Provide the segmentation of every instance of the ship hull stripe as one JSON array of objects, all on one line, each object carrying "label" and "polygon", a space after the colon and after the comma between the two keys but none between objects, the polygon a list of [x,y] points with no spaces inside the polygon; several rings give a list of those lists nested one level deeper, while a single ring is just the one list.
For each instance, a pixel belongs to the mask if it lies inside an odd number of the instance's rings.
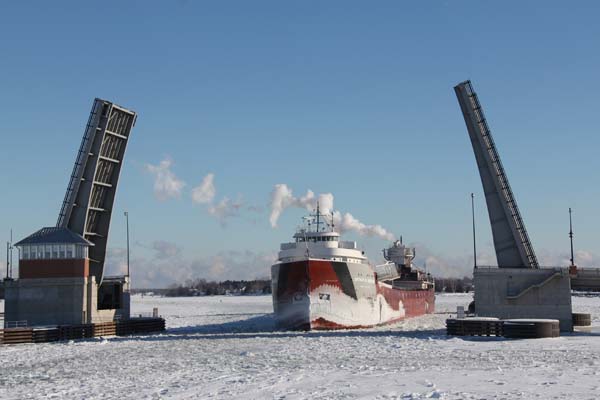
[{"label": "ship hull stripe", "polygon": [[347,295],[356,300],[358,300],[355,287],[347,264],[342,262],[331,262],[331,265],[334,271],[341,286],[342,291]]}]

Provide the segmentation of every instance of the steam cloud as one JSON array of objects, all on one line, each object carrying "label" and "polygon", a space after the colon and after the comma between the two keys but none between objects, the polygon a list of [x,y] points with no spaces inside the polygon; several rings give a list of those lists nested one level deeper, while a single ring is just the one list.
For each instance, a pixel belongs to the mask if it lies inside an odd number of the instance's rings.
[{"label": "steam cloud", "polygon": [[[333,212],[333,220],[340,233],[351,231],[363,236],[377,237],[390,241],[395,240],[395,236],[380,225],[368,225],[362,222],[349,213],[341,213],[333,210],[334,197],[332,193],[326,193],[316,196],[314,192],[309,189],[303,196],[297,197],[293,195],[292,189],[285,184],[276,184],[271,194],[269,221],[272,227],[277,227],[277,222],[284,210],[291,207],[309,210],[315,209],[318,201],[322,212],[327,215]],[[205,206],[208,214],[218,219],[223,226],[228,218],[239,216],[243,208],[249,211],[259,212],[259,207],[245,206],[241,198],[233,200],[225,196],[220,201],[215,202],[217,192],[215,184],[215,177],[214,173],[208,173],[202,180],[200,184],[192,189],[191,196],[193,203]],[[158,200],[164,201],[170,198],[179,198],[186,184],[171,171],[172,161],[168,158],[161,161],[158,165],[146,164],[146,170],[154,176],[154,194]]]},{"label": "steam cloud", "polygon": [[213,173],[208,173],[202,180],[199,186],[192,189],[192,201],[197,204],[205,205],[208,213],[212,216],[217,218],[224,227],[228,218],[238,216],[244,204],[241,198],[237,200],[232,200],[226,196],[222,198],[219,202],[215,203],[215,199],[217,191],[214,182],[215,177]]},{"label": "steam cloud", "polygon": [[[314,193],[309,189],[305,195],[298,198],[294,196],[291,189],[285,184],[276,184],[271,194],[271,201],[270,205],[271,211],[269,220],[272,227],[274,228],[277,226],[277,222],[280,216],[285,209],[290,207],[299,208],[303,208],[310,210],[315,209],[317,200]],[[333,195],[329,194],[323,196],[330,196],[333,200]]]},{"label": "steam cloud", "polygon": [[355,232],[362,236],[377,237],[390,241],[394,241],[396,239],[395,235],[388,231],[380,225],[367,225],[355,218],[352,214],[348,213],[341,214],[339,211],[335,211],[333,217],[334,223],[338,230],[342,233],[349,231]]},{"label": "steam cloud", "polygon": [[[316,208],[318,198],[321,211],[325,214],[330,214],[333,210],[334,195],[330,193],[321,194],[317,197],[313,191],[308,190],[304,196],[299,197],[295,197],[291,189],[285,184],[276,184],[271,194],[271,204],[270,223],[273,228],[277,227],[277,222],[284,210],[291,207],[312,210]],[[378,237],[390,241],[395,240],[395,236],[380,225],[368,225],[363,223],[357,219],[350,213],[343,214],[336,210],[333,214],[333,220],[335,225],[341,233],[352,231],[362,236]]]},{"label": "steam cloud", "polygon": [[[243,200],[239,199],[234,201],[227,197],[223,197],[220,201],[215,203],[215,199],[217,192],[214,181],[216,176],[212,173],[208,173],[202,180],[200,184],[191,190],[191,196],[193,203],[206,206],[206,210],[208,214],[218,219],[222,225],[225,225],[227,219],[231,217],[238,216],[240,211],[244,206]],[[145,170],[154,176],[154,195],[160,201],[165,201],[171,198],[180,198],[186,183],[180,179],[170,170],[173,164],[172,159],[166,158],[157,165],[145,164]],[[247,207],[249,211],[259,212],[260,207]]]},{"label": "steam cloud", "polygon": [[185,185],[185,182],[177,178],[175,174],[171,171],[172,161],[168,158],[161,161],[158,165],[146,164],[145,167],[148,172],[154,176],[154,193],[156,198],[160,201],[165,201],[170,198],[179,198]]},{"label": "steam cloud", "polygon": [[242,208],[243,204],[242,200],[232,201],[228,197],[224,197],[220,202],[215,205],[214,204],[209,206],[208,209],[209,214],[218,218],[223,225],[227,218],[232,217],[239,215],[239,210]]},{"label": "steam cloud", "polygon": [[201,204],[208,204],[212,202],[216,194],[216,189],[214,183],[214,174],[209,172],[203,179],[200,185],[192,189],[192,199],[194,203]]}]

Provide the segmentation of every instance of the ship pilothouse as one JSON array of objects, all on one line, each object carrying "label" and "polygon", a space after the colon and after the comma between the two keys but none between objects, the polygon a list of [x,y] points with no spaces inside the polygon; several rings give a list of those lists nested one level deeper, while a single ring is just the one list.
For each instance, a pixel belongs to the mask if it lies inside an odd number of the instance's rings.
[{"label": "ship pilothouse", "polygon": [[293,237],[294,242],[282,243],[278,257],[278,262],[283,263],[314,259],[362,264],[368,264],[367,258],[364,256],[364,252],[359,249],[355,241],[344,241],[340,240],[340,234],[335,231],[335,226],[333,220],[333,212],[329,215],[322,214],[318,202],[317,208],[315,213],[303,218],[304,222],[303,226],[299,227]]}]

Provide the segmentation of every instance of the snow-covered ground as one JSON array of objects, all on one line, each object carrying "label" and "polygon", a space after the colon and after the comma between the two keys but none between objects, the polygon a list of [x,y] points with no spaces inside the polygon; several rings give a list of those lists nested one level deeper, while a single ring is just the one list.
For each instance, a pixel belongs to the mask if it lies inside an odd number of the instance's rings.
[{"label": "snow-covered ground", "polygon": [[[323,332],[284,332],[274,330],[270,297],[226,297],[168,298],[133,296],[133,313],[151,311],[155,306],[166,319],[169,330],[165,334],[142,337],[120,337],[51,344],[0,346],[0,399],[50,398],[65,399],[121,398],[142,399],[164,398],[333,399],[417,399],[421,398],[472,399],[535,398],[546,399],[600,399],[600,333],[579,333],[552,339],[512,340],[489,338],[454,338],[444,336],[444,313],[415,318],[393,326],[366,330]],[[574,297],[574,311],[592,312],[595,324],[600,324],[600,297]],[[472,298],[468,295],[443,295],[437,297],[437,312],[455,311],[457,305],[467,305]]]}]

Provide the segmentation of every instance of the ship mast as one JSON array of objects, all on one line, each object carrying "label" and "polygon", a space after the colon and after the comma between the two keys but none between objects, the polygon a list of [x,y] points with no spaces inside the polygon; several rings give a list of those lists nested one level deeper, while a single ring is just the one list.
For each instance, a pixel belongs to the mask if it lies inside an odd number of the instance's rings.
[{"label": "ship mast", "polygon": [[317,232],[319,232],[320,228],[320,212],[319,203],[317,200]]},{"label": "ship mast", "polygon": [[571,266],[574,266],[574,257],[573,238],[572,219],[572,210],[573,209],[569,208],[569,212],[570,230],[569,234],[570,240],[570,246],[571,256],[570,260],[571,262]]}]

